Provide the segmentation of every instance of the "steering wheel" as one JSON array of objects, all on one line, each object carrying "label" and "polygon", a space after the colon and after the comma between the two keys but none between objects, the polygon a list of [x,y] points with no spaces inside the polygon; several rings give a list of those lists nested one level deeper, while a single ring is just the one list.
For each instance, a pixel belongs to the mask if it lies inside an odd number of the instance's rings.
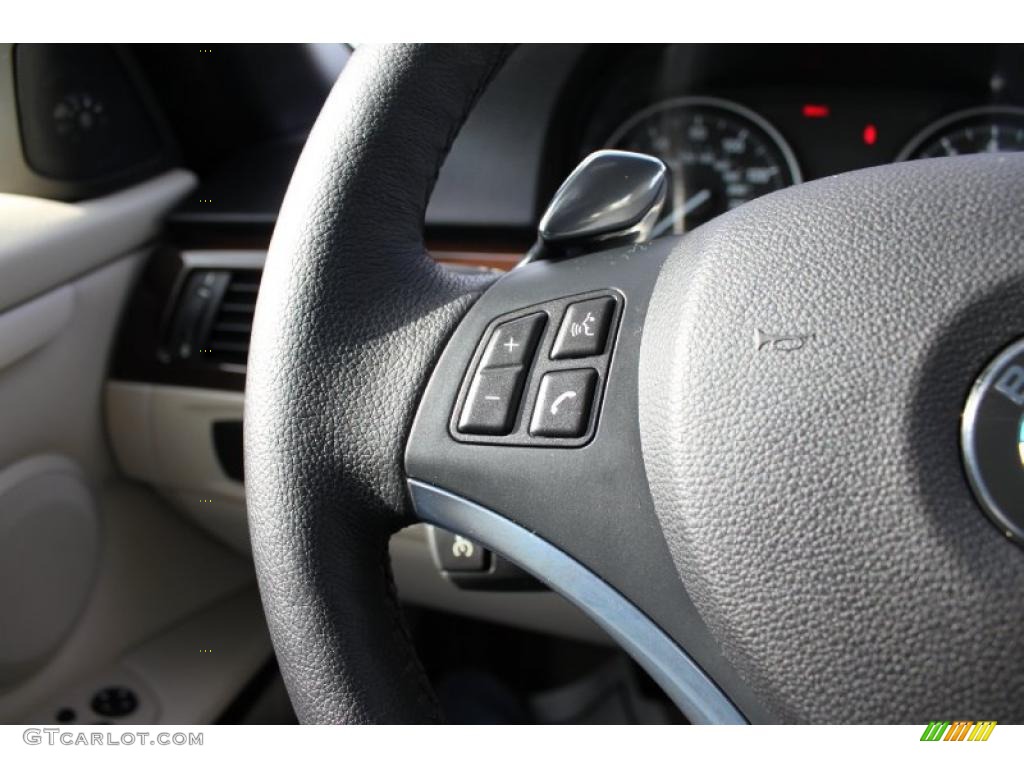
[{"label": "steering wheel", "polygon": [[684,236],[525,265],[495,280],[448,273],[429,258],[423,242],[424,211],[443,159],[473,104],[508,55],[506,46],[397,46],[358,50],[335,87],[305,146],[282,208],[263,276],[249,361],[245,421],[247,496],[255,566],[277,657],[302,722],[422,722],[441,717],[400,615],[387,554],[388,536],[404,525],[427,520],[474,540],[526,568],[587,611],[641,663],[694,722],[925,722],[934,719],[1024,720],[1024,552],[983,514],[961,461],[961,414],[979,371],[1024,333],[1024,157],[980,156],[896,164],[822,179],[759,198]]}]

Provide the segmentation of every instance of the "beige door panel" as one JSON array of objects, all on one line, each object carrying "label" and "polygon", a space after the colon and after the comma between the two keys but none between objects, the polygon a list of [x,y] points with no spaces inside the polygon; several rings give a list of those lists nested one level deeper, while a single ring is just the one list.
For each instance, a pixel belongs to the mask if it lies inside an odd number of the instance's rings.
[{"label": "beige door panel", "polygon": [[[118,472],[108,444],[103,413],[103,389],[111,348],[121,311],[168,211],[194,186],[194,176],[179,169],[102,198],[76,203],[62,203],[16,195],[0,195],[0,479],[0,567],[9,588],[0,591],[0,723],[28,719],[106,670],[128,669],[146,681],[155,711],[176,712],[175,718],[208,717],[270,653],[258,601],[244,601],[246,639],[216,630],[204,610],[254,586],[251,563],[215,541],[171,509],[162,498],[130,482]],[[165,674],[156,673],[146,649],[161,647],[162,637],[181,646],[173,658],[179,683],[191,665],[197,671],[210,662],[189,648],[209,624],[209,641],[245,664],[225,664],[223,676],[213,676],[197,700],[185,705]],[[60,585],[73,583],[78,589],[60,590]]]}]

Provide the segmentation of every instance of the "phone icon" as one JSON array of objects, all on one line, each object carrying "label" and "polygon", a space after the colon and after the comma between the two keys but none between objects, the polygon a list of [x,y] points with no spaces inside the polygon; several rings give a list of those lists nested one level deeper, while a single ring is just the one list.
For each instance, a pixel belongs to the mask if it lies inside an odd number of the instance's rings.
[{"label": "phone icon", "polygon": [[566,400],[578,397],[576,391],[569,390],[559,395],[553,402],[550,407],[550,411],[551,415],[557,415],[559,406]]}]

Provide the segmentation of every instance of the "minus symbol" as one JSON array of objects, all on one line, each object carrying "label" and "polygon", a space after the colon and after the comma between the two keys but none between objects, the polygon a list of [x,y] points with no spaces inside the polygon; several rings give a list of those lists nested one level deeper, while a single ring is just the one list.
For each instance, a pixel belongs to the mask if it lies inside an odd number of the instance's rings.
[{"label": "minus symbol", "polygon": [[499,396],[488,395],[483,399],[491,401],[496,401],[501,400]]}]

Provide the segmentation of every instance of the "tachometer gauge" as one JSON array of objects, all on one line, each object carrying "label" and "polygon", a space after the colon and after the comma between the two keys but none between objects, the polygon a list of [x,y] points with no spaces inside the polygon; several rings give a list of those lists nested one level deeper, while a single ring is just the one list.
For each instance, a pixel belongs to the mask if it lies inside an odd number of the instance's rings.
[{"label": "tachometer gauge", "polygon": [[1024,110],[1011,107],[983,107],[954,113],[926,127],[901,152],[897,160],[945,157],[967,154],[1013,152],[1024,151]]},{"label": "tachometer gauge", "polygon": [[654,155],[665,162],[670,171],[671,188],[664,218],[655,225],[653,236],[688,231],[712,218],[759,196],[800,181],[800,173],[793,153],[777,130],[762,117],[740,105],[719,99],[700,97],[684,97],[656,104],[634,115],[615,131],[606,143],[609,147]]}]

